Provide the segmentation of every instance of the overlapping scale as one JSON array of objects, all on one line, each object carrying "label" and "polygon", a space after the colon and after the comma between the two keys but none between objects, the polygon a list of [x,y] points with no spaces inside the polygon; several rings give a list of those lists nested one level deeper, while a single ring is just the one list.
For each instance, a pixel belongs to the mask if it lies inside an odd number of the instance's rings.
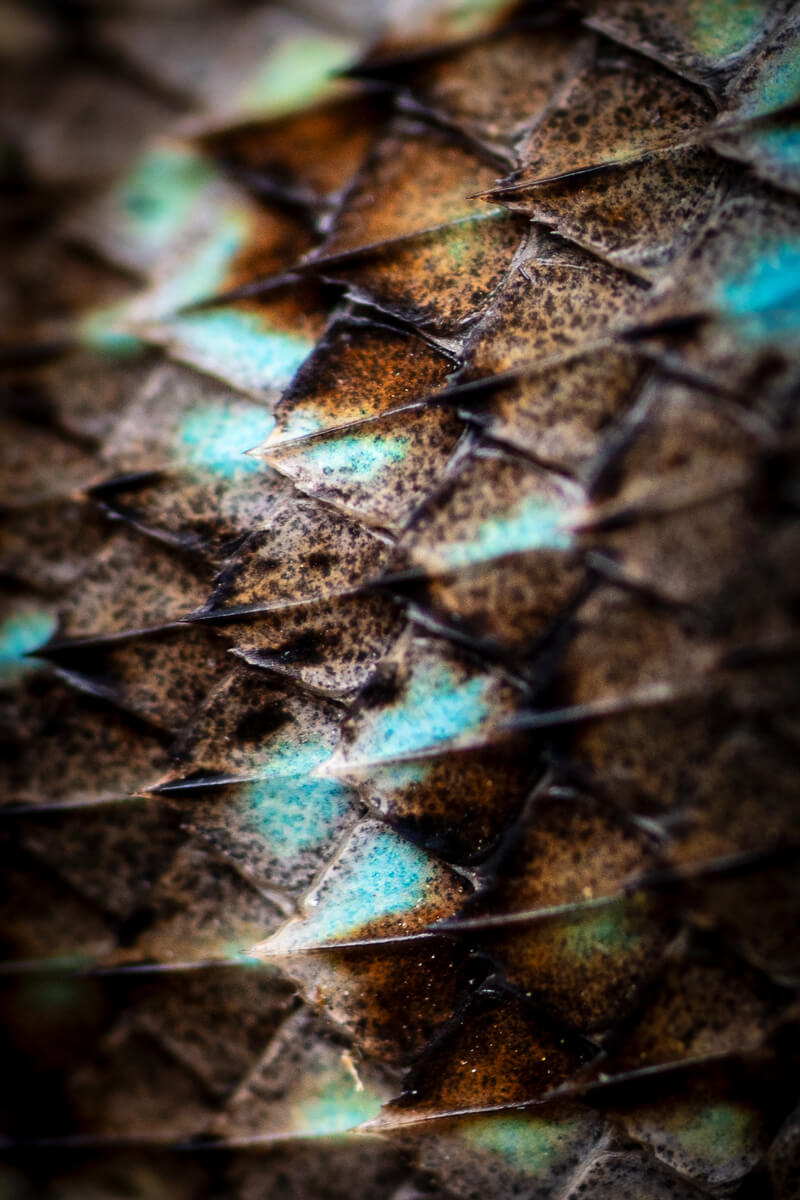
[{"label": "overlapping scale", "polygon": [[558,21],[558,14],[539,14],[526,27],[522,22],[487,39],[446,46],[428,59],[369,62],[369,58],[356,69],[357,73],[387,81],[403,88],[402,104],[452,126],[500,159],[513,159],[516,146],[527,127],[540,116],[582,52],[582,42],[575,34],[575,23]]},{"label": "overlapping scale", "polygon": [[570,512],[580,504],[581,492],[559,477],[541,472],[525,460],[487,450],[477,450],[456,465],[433,498],[417,512],[399,543],[395,570],[419,578],[416,601],[445,625],[452,624],[459,634],[482,643],[492,643],[510,652],[529,649],[545,636],[567,608],[580,587],[582,575],[573,551]]},{"label": "overlapping scale", "polygon": [[[481,212],[430,231],[408,236],[328,265],[325,276],[347,286],[351,297],[371,304],[436,335],[453,338],[474,320],[475,313],[500,285],[525,227],[525,223],[507,214]],[[461,287],[465,276],[471,282],[467,293]]]},{"label": "overlapping scale", "polygon": [[494,199],[533,218],[615,264],[648,276],[656,274],[694,238],[712,209],[721,168],[718,159],[696,143],[698,134],[713,116],[713,108],[699,90],[694,93],[667,71],[658,71],[639,58],[603,44],[594,53],[520,145],[521,166],[489,193]]},{"label": "overlapping scale", "polygon": [[797,192],[798,184],[797,151],[797,105],[799,97],[797,75],[797,15],[790,13],[786,21],[752,62],[747,64],[730,89],[729,102],[718,121],[721,130],[711,143],[720,154],[748,164],[761,178],[782,188]]},{"label": "overlapping scale", "polygon": [[626,5],[618,0],[603,0],[590,6],[589,24],[621,43],[657,60],[691,80],[695,79],[720,88],[730,73],[740,67],[745,56],[752,55],[764,38],[770,34],[787,5],[782,3],[771,4],[766,0],[694,0],[677,14],[665,0],[654,3]]}]

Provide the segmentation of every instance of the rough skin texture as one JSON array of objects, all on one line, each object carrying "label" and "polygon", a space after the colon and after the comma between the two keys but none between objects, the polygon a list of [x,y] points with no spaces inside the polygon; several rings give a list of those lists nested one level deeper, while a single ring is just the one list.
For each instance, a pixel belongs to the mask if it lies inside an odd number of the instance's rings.
[{"label": "rough skin texture", "polygon": [[275,5],[230,0],[22,5],[0,3],[2,228],[0,666],[3,756],[0,1017],[2,1050],[0,1194],[18,1200],[268,1200],[508,1200],[685,1200],[799,1196],[797,987],[800,980],[798,389],[800,385],[800,12],[786,0],[595,1],[580,5],[436,2]]}]

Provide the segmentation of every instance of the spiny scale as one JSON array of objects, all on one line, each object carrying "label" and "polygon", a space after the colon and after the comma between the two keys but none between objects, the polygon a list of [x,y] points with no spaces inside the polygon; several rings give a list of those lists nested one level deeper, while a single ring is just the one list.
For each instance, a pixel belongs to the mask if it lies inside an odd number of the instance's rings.
[{"label": "spiny scale", "polygon": [[0,671],[8,768],[2,829],[3,1196],[69,1200],[112,1197],[485,1198],[688,1200],[728,1193],[785,1200],[798,1195],[798,586],[797,391],[800,374],[799,9],[765,0],[598,1],[585,6],[425,3],[383,13],[381,4],[221,4],[26,6],[9,0],[0,11],[4,73],[4,521]]}]

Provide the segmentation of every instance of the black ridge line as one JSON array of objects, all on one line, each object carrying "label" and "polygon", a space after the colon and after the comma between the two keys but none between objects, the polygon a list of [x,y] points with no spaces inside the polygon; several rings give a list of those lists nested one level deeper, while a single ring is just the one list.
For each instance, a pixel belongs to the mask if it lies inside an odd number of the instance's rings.
[{"label": "black ridge line", "polygon": [[[563,915],[576,914],[610,906],[640,891],[680,894],[695,881],[761,871],[766,866],[791,864],[798,860],[800,847],[782,843],[760,849],[737,852],[718,858],[698,861],[685,866],[668,864],[655,868],[624,883],[614,892],[588,901],[584,900],[501,913],[469,913],[445,919],[430,927],[433,933],[453,934],[537,924],[557,919]],[[520,816],[506,832],[507,844],[499,848],[491,859],[481,865],[490,869],[494,858],[501,859],[513,844],[513,838],[524,819]],[[494,875],[488,873],[485,889],[476,891],[470,901],[492,897]],[[618,810],[621,816],[630,816],[623,810]],[[535,803],[531,812],[535,818]]]},{"label": "black ridge line", "polygon": [[268,458],[274,455],[279,457],[283,452],[300,448],[304,445],[340,435],[347,431],[373,425],[385,419],[412,412],[422,411],[430,406],[424,397],[390,409],[363,417],[357,417],[326,428],[316,430],[280,441],[273,446],[267,446],[263,453],[249,455],[254,458]]},{"label": "black ridge line", "polygon": [[[678,64],[677,59],[683,57],[680,47],[676,55],[666,55],[657,47],[649,49],[612,31],[603,24],[602,19],[591,13],[584,17],[584,23],[588,29],[599,34],[611,43],[634,54],[643,60],[656,63],[664,70],[684,83],[688,83],[703,91],[718,109],[724,97],[725,88],[741,69],[749,47],[733,56],[733,61],[725,60],[727,65],[718,65],[707,61],[699,63],[697,73]],[[768,23],[764,33],[756,39],[762,45],[771,28]],[[690,48],[689,55],[694,56]]]},{"label": "black ridge line", "polygon": [[442,342],[439,338],[417,322],[386,306],[364,293],[352,295],[349,300],[353,320],[361,321],[363,312],[366,324],[374,323],[377,327],[384,327],[391,331],[402,332],[415,336],[451,362],[457,365],[461,360],[461,352]]},{"label": "black ridge line", "polygon": [[20,367],[35,366],[56,360],[77,346],[77,341],[72,335],[40,342],[19,343],[11,345],[0,345],[0,367]]},{"label": "black ridge line", "polygon": [[529,693],[534,686],[531,673],[535,676],[543,660],[556,649],[571,621],[596,585],[591,562],[587,574],[576,586],[572,596],[553,618],[547,627],[522,647],[507,648],[489,636],[480,636],[460,628],[445,617],[439,617],[427,611],[424,597],[418,601],[413,594],[414,584],[427,582],[427,575],[421,581],[410,580],[405,583],[411,590],[410,600],[402,584],[390,583],[387,590],[398,590],[398,601],[407,603],[410,618],[430,635],[457,645],[470,652],[490,668],[499,667],[508,673],[523,690]]},{"label": "black ridge line", "polygon": [[[95,1134],[57,1135],[41,1138],[16,1138],[0,1134],[0,1149],[8,1153],[29,1151],[80,1152],[96,1149],[113,1149],[136,1148],[180,1153],[203,1154],[207,1152],[229,1152],[236,1149],[262,1148],[290,1144],[308,1144],[330,1142],[331,1134],[310,1133],[300,1134],[285,1131],[270,1134],[235,1136],[225,1139],[213,1138],[200,1133],[178,1141],[165,1134],[163,1140],[152,1134]],[[367,1137],[370,1131],[365,1131],[358,1136]],[[356,1134],[349,1130],[348,1137]]]},{"label": "black ridge line", "polygon": [[328,329],[333,329],[338,321],[346,325],[352,324],[353,328],[376,329],[384,329],[389,332],[402,333],[416,338],[437,352],[444,358],[454,363],[460,362],[460,355],[454,352],[450,347],[443,345],[432,335],[412,321],[404,319],[401,315],[365,299],[357,299],[353,302],[351,310],[332,321]]},{"label": "black ridge line", "polygon": [[114,633],[103,633],[82,635],[70,638],[53,638],[43,646],[28,652],[25,657],[50,659],[57,660],[59,654],[72,652],[84,648],[91,649],[97,647],[112,646],[163,632],[181,629],[189,617],[183,618],[157,625],[134,628]]},{"label": "black ridge line", "polygon": [[[80,963],[64,956],[53,959],[27,959],[0,961],[0,977],[21,976],[32,974],[64,974],[81,978],[109,978],[153,974],[184,974],[188,972],[222,968],[233,969],[245,967],[252,970],[256,965],[253,961],[243,961],[235,959],[201,959],[176,962],[161,962],[157,961],[104,965],[100,962],[90,963]],[[264,963],[264,967],[269,970],[271,965]]]},{"label": "black ridge line", "polygon": [[[520,171],[512,173],[493,187],[482,191],[470,194],[468,198],[494,200],[502,203],[502,197],[521,194],[533,189],[559,183],[574,181],[580,183],[585,179],[613,173],[620,169],[632,164],[644,161],[653,157],[656,151],[645,151],[631,158],[610,160],[600,163],[574,168],[554,175],[537,177],[531,180],[513,179]],[[667,150],[681,147],[666,147]]]},{"label": "black ridge line", "polygon": [[267,200],[310,218],[319,219],[319,215],[336,206],[327,196],[317,194],[309,187],[293,186],[281,181],[267,172],[238,162],[220,150],[205,148],[205,152],[212,157],[226,175],[245,188],[259,200]]},{"label": "black ridge line", "polygon": [[[371,590],[364,581],[352,586],[292,600],[279,600],[272,603],[255,604],[216,608],[207,605],[180,618],[178,625],[197,623],[212,623],[230,621],[288,610],[300,608],[322,602],[366,594]],[[213,604],[213,596],[208,604]]]},{"label": "black ridge line", "polygon": [[207,775],[175,777],[163,782],[158,783],[147,789],[147,794],[155,796],[166,796],[190,792],[194,790],[243,785],[273,776],[263,776],[256,773],[234,775],[229,773],[221,772]]},{"label": "black ridge line", "polygon": [[178,309],[174,315],[190,314],[207,310],[225,304],[255,296],[270,295],[275,292],[279,292],[306,281],[297,268],[291,268],[277,274],[263,277],[188,304]]},{"label": "black ridge line", "polygon": [[[88,799],[57,801],[42,803],[7,803],[0,806],[0,820],[11,817],[69,813],[92,809],[97,809],[109,806],[158,799],[149,789],[124,794],[101,794]],[[124,715],[137,716],[123,709]],[[159,733],[158,729],[151,729],[150,733]],[[169,740],[165,740],[165,745],[169,746]]]},{"label": "black ridge line", "polygon": [[[703,131],[703,140],[713,142],[717,136],[745,133],[787,118],[794,118],[800,116],[800,101],[791,101],[765,113],[761,113],[750,117],[738,114],[735,108],[724,110],[720,113],[715,122]],[[735,101],[737,96],[730,97]],[[726,121],[726,115],[731,118]]]},{"label": "black ridge line", "polygon": [[499,728],[509,733],[565,726],[616,716],[617,714],[669,704],[714,693],[714,679],[698,678],[690,685],[677,686],[674,682],[655,685],[603,700],[576,705],[519,714]]},{"label": "black ridge line", "polygon": [[159,482],[168,471],[167,467],[154,469],[139,470],[112,476],[104,479],[99,483],[90,485],[86,490],[87,496],[94,498],[101,498],[107,493],[113,493],[119,490],[128,490],[146,487]]},{"label": "black ridge line", "polygon": [[232,554],[236,553],[248,535],[246,532],[236,534],[223,544],[218,557],[211,555],[202,534],[192,533],[173,532],[148,523],[139,517],[135,508],[125,504],[116,504],[109,500],[103,500],[98,498],[96,502],[104,516],[111,520],[119,520],[134,529],[148,539],[163,547],[178,551],[196,561],[196,565],[218,569]]},{"label": "black ridge line", "polygon": [[[397,113],[447,134],[456,139],[477,157],[501,170],[508,170],[516,161],[511,150],[505,151],[482,138],[479,133],[463,126],[456,117],[451,117],[445,112],[415,99],[410,92],[402,90],[397,94],[396,107]],[[468,194],[466,198],[479,198],[479,194]]]}]

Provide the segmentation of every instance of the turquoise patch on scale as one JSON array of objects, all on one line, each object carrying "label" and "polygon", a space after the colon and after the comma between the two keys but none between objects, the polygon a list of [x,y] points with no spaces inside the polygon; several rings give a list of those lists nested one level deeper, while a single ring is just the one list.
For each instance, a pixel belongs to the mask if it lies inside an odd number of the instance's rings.
[{"label": "turquoise patch on scale", "polygon": [[320,95],[329,85],[332,75],[349,65],[357,49],[357,44],[348,39],[311,34],[284,39],[272,50],[241,90],[236,101],[237,108],[258,113],[263,116],[279,114],[309,103]]},{"label": "turquoise patch on scale", "polygon": [[24,675],[39,668],[40,664],[26,656],[46,643],[52,635],[56,627],[56,620],[51,611],[34,607],[22,609],[8,617],[0,625],[0,683],[7,684],[15,682]]},{"label": "turquoise patch on scale", "polygon": [[82,344],[97,353],[112,358],[133,358],[144,350],[145,342],[135,333],[126,327],[127,304],[123,303],[106,308],[90,311],[79,322],[77,334]]},{"label": "turquoise patch on scale", "polygon": [[505,555],[536,550],[567,550],[572,542],[571,534],[563,526],[564,512],[556,506],[537,497],[532,497],[521,501],[506,514],[490,517],[478,523],[470,540],[443,544],[437,548],[447,567],[453,569],[464,568]]},{"label": "turquoise patch on scale", "polygon": [[290,862],[303,852],[325,844],[347,816],[351,806],[351,795],[344,786],[332,780],[321,780],[305,777],[279,777],[255,781],[247,789],[247,809],[253,824],[268,842],[268,848],[277,858]]},{"label": "turquoise patch on scale", "polygon": [[229,269],[237,255],[246,243],[251,227],[250,215],[242,209],[230,208],[220,214],[215,230],[196,245],[191,252],[176,268],[174,272],[160,280],[153,289],[142,297],[142,307],[146,306],[145,320],[155,320],[166,317],[188,306],[210,298],[224,290]]},{"label": "turquoise patch on scale", "polygon": [[307,409],[296,409],[287,414],[281,432],[281,440],[291,440],[304,437],[322,431],[324,427],[324,421],[318,416]]},{"label": "turquoise patch on scale", "polygon": [[448,5],[445,14],[447,23],[446,28],[452,34],[463,37],[478,33],[486,27],[487,22],[497,13],[501,13],[508,5],[508,0],[459,0],[458,3]]},{"label": "turquoise patch on scale", "polygon": [[373,775],[384,785],[399,789],[423,784],[428,778],[433,767],[429,761],[421,762],[405,762],[393,763],[390,767],[378,768]]},{"label": "turquoise patch on scale", "polygon": [[182,263],[176,266],[174,272],[157,281],[151,288],[119,303],[87,313],[79,324],[79,336],[84,343],[99,352],[119,357],[139,352],[149,337],[148,327],[167,320],[184,308],[214,296],[223,290],[228,270],[247,238],[250,227],[249,216],[243,211],[231,209],[221,215],[218,228],[195,247]]},{"label": "turquoise patch on scale", "polygon": [[800,44],[796,42],[787,46],[777,55],[772,54],[754,82],[748,86],[745,93],[737,103],[734,110],[737,115],[749,117],[764,116],[776,111],[796,104],[800,98]]},{"label": "turquoise patch on scale", "polygon": [[314,1090],[309,1094],[293,1101],[292,1107],[292,1130],[296,1135],[325,1136],[343,1133],[377,1116],[381,1106],[381,1099],[369,1086],[359,1085],[352,1073],[342,1066],[341,1070],[331,1070],[312,1082]]},{"label": "turquoise patch on scale", "polygon": [[364,483],[373,482],[385,469],[403,461],[409,446],[409,438],[401,435],[383,435],[372,433],[356,433],[310,444],[304,451],[304,457],[326,476],[336,475],[343,480]]},{"label": "turquoise patch on scale", "polygon": [[267,436],[274,424],[274,417],[264,409],[243,410],[239,407],[220,405],[208,405],[192,411],[182,421],[178,433],[178,451],[181,461],[190,466],[208,470],[215,474],[230,477],[242,471],[256,473],[263,469],[260,461],[244,453],[256,445]]},{"label": "turquoise patch on scale", "polygon": [[415,672],[401,701],[375,713],[370,730],[367,752],[370,761],[406,756],[477,730],[489,714],[490,708],[486,695],[487,680],[480,676],[460,683],[445,664],[426,664]]},{"label": "turquoise patch on scale", "polygon": [[785,126],[755,131],[751,135],[760,155],[767,164],[773,164],[778,168],[800,170],[800,122]]},{"label": "turquoise patch on scale", "polygon": [[762,0],[689,0],[687,10],[692,46],[699,53],[714,62],[722,62],[732,56],[742,52],[753,43],[763,29],[769,6]]},{"label": "turquoise patch on scale", "polygon": [[760,1139],[761,1122],[757,1113],[752,1109],[734,1103],[722,1102],[698,1108],[692,1116],[681,1124],[677,1132],[677,1139],[684,1151],[706,1162],[723,1164],[740,1155]]},{"label": "turquoise patch on scale", "polygon": [[491,1116],[470,1122],[461,1135],[466,1142],[474,1148],[498,1157],[510,1168],[521,1175],[534,1178],[548,1173],[565,1157],[572,1153],[575,1140],[585,1135],[587,1123],[585,1118],[551,1120],[526,1114],[505,1116]]},{"label": "turquoise patch on scale", "polygon": [[745,320],[745,331],[755,340],[764,340],[776,335],[800,332],[800,237],[789,240],[764,241],[758,249],[757,256],[744,268],[720,282],[715,290],[715,301],[726,316]]},{"label": "turquoise patch on scale", "polygon": [[163,250],[179,235],[198,199],[215,178],[214,170],[208,162],[187,148],[162,146],[148,151],[140,157],[129,174],[115,190],[113,199],[126,221],[128,236],[150,255]]},{"label": "turquoise patch on scale", "polygon": [[287,742],[278,746],[260,768],[270,774],[251,783],[247,789],[245,804],[252,823],[265,838],[269,848],[280,860],[291,861],[304,851],[323,845],[329,839],[346,817],[352,805],[352,797],[347,787],[336,780],[321,779],[310,776],[313,769],[328,757],[329,751],[321,743],[308,742],[298,746]]},{"label": "turquoise patch on scale", "polygon": [[180,315],[169,322],[170,342],[182,358],[235,386],[251,392],[285,387],[313,348],[313,342],[305,336],[273,328],[255,313],[228,308],[217,308]]},{"label": "turquoise patch on scale", "polygon": [[436,883],[437,869],[425,853],[404,840],[390,828],[371,822],[359,827],[340,857],[307,901],[304,918],[288,926],[272,940],[272,951],[278,954],[348,941],[358,937],[363,928],[385,919],[393,919],[410,913],[428,900]]},{"label": "turquoise patch on scale", "polygon": [[628,905],[623,901],[588,909],[570,918],[563,930],[563,954],[568,958],[587,965],[599,956],[605,962],[636,951],[641,941],[641,934],[636,922],[632,920]]},{"label": "turquoise patch on scale", "polygon": [[503,211],[500,207],[490,207],[475,214],[455,221],[444,229],[438,231],[437,235],[452,265],[456,270],[461,269],[474,248],[476,238],[479,234],[478,223],[501,216]]}]

